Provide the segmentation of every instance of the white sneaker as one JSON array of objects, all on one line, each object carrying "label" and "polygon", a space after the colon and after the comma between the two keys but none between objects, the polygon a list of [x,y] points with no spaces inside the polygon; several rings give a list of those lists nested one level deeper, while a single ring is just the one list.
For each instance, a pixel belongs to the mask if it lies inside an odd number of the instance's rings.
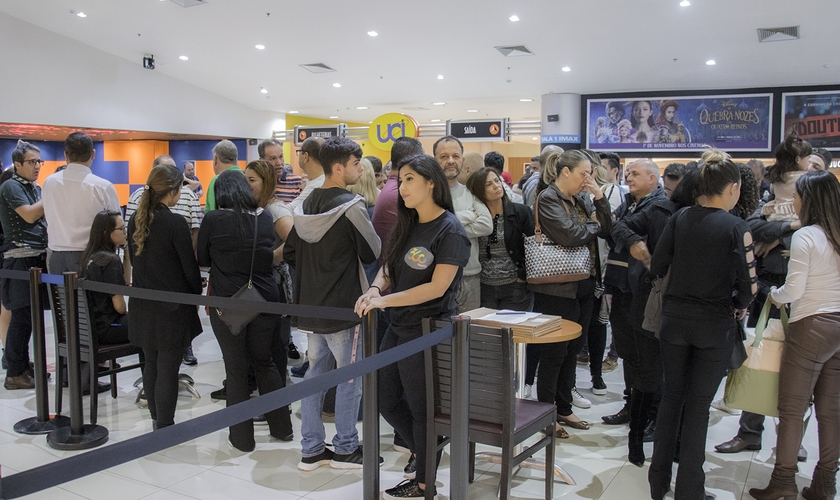
[{"label": "white sneaker", "polygon": [[575,387],[571,390],[572,396],[572,404],[578,408],[587,409],[591,407],[591,401],[581,395]]},{"label": "white sneaker", "polygon": [[741,411],[737,409],[731,408],[726,405],[723,399],[719,399],[711,402],[711,407],[723,412],[727,413],[731,415],[740,415]]},{"label": "white sneaker", "polygon": [[535,398],[534,396],[533,385],[525,385],[524,388],[523,399],[534,400]]}]

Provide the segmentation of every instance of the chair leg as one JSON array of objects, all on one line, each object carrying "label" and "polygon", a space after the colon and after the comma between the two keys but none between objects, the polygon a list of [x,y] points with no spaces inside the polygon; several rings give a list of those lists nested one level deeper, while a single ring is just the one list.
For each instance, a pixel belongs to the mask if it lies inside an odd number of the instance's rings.
[{"label": "chair leg", "polygon": [[434,420],[432,419],[427,425],[426,450],[426,473],[425,477],[426,491],[426,497],[429,498],[431,493],[435,488],[436,480],[436,461],[438,446]]},{"label": "chair leg", "polygon": [[469,474],[468,481],[471,485],[474,481],[475,477],[476,443],[471,441],[469,443]]},{"label": "chair leg", "polygon": [[553,496],[554,482],[555,447],[556,443],[556,434],[554,431],[554,425],[552,421],[551,426],[546,428],[547,434],[551,438],[546,448],[545,487],[546,500],[552,500]]},{"label": "chair leg", "polygon": [[501,478],[499,496],[500,494],[500,500],[507,500],[510,498],[511,488],[511,483],[513,475],[513,468],[512,461],[513,456],[512,443],[510,445],[502,448],[502,461],[501,468],[502,476]]}]

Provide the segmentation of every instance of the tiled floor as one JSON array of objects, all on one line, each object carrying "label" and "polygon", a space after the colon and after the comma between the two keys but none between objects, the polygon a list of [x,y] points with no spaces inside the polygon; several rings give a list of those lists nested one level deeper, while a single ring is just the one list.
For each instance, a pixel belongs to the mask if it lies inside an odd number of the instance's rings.
[{"label": "tiled floor", "polygon": [[[85,498],[93,500],[170,500],[196,498],[204,500],[238,498],[250,500],[337,499],[362,499],[361,471],[339,471],[324,467],[312,472],[300,472],[296,467],[299,457],[299,442],[284,443],[271,439],[265,426],[256,426],[257,449],[252,453],[240,453],[228,444],[226,431],[213,433],[190,442],[27,497],[31,499],[66,500]],[[555,482],[555,498],[620,500],[648,498],[647,467],[640,469],[626,462],[626,426],[605,426],[599,418],[621,408],[622,375],[620,369],[604,375],[610,392],[605,396],[590,395],[587,370],[578,367],[581,392],[593,401],[592,409],[576,411],[579,416],[593,424],[589,431],[570,430],[571,439],[558,441],[557,459],[577,482],[576,487]],[[770,420],[761,451],[724,455],[713,452],[713,445],[732,438],[737,429],[738,417],[712,410],[707,442],[706,490],[720,500],[749,499],[747,488],[767,484],[774,459],[775,433]],[[14,423],[35,414],[34,391],[10,391],[0,388],[0,461],[3,477],[75,454],[49,449],[43,436],[17,435],[13,430]],[[205,316],[205,332],[193,343],[200,364],[181,370],[192,375],[203,398],[196,400],[184,392],[179,400],[176,421],[182,421],[220,409],[225,403],[211,400],[208,394],[217,388],[224,375],[220,352]],[[136,391],[132,384],[140,372],[125,372],[119,378],[119,397],[115,400],[104,394],[100,400],[99,423],[109,429],[111,443],[152,431],[148,412],[133,405]],[[386,489],[400,482],[407,455],[392,450],[391,428],[381,420],[383,465],[381,487]],[[499,477],[499,466],[478,465],[475,483],[469,486],[469,499],[494,499]],[[543,499],[542,473],[524,470],[513,481],[514,499]],[[797,479],[801,486],[807,485],[817,452],[816,425],[811,425],[803,441],[811,457]],[[438,475],[439,498],[449,498],[449,456],[445,453]],[[51,327],[47,339],[49,364],[53,361]],[[306,344],[305,336],[294,334],[302,353]],[[297,438],[300,430],[299,415],[293,417]],[[50,383],[51,402],[55,384]],[[328,437],[335,429],[328,424]],[[645,445],[648,456],[653,445]]]}]

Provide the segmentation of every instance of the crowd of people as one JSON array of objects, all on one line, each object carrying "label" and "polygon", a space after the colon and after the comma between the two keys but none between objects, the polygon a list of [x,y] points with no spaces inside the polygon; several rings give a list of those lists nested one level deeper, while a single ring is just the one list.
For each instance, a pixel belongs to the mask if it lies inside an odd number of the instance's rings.
[{"label": "crowd of people", "polygon": [[[840,444],[840,182],[827,171],[832,156],[791,135],[775,149],[776,162],[767,170],[759,160],[737,165],[726,153],[710,148],[698,162],[670,164],[662,174],[654,161],[642,158],[623,167],[617,154],[546,146],[514,185],[499,153],[466,153],[459,139],[448,135],[435,142],[429,155],[415,138],[397,138],[385,165],[347,138],[306,139],[297,154],[305,179],[286,168],[282,143],[270,139],[259,144],[259,158],[240,170],[236,145],[224,139],[213,148],[213,170],[203,211],[197,201],[204,190],[191,162],[180,169],[169,155],[158,156],[144,186],[132,194],[123,218],[114,186],[89,170],[95,154],[91,139],[78,131],[65,140],[66,168],[37,184],[42,161],[38,147],[20,140],[0,181],[3,269],[47,268],[50,273],[73,271],[85,279],[165,291],[231,297],[253,287],[265,301],[352,309],[359,315],[378,313],[380,351],[420,338],[422,318],[444,319],[481,307],[541,312],[579,323],[583,334],[572,341],[528,345],[524,396],[557,406],[556,438],[591,427],[572,410],[593,405],[578,389],[575,366],[588,363],[593,396],[607,394],[602,372],[622,361],[625,405],[618,413],[601,417],[606,425],[629,424],[628,461],[642,468],[646,462],[643,442],[655,442],[649,470],[651,498],[661,500],[671,488],[674,461],[678,461],[674,498],[704,498],[705,438],[712,401],[728,368],[745,323],[753,327],[764,300],[792,311],[780,375],[778,451],[770,485],[749,493],[759,500],[796,497],[797,460],[802,460],[803,415],[813,399],[819,428],[820,454],[811,485],[802,493],[809,500],[833,498]],[[225,361],[225,382],[213,396],[231,405],[285,387],[288,358],[301,357],[291,338],[292,325],[308,335],[306,380],[354,362],[361,352],[360,321],[256,314],[238,323],[229,310],[208,307],[209,320]],[[190,343],[203,329],[195,306],[90,292],[94,331],[101,343],[133,343],[144,351],[143,388],[154,430],[175,424],[179,364],[195,362]],[[405,481],[385,491],[385,498],[423,498],[426,485],[426,394],[422,352],[379,370],[380,413],[394,429],[395,443],[410,450]],[[335,388],[335,434],[329,447],[322,417],[324,394],[312,394],[301,401],[301,470],[362,468],[363,456],[357,429],[362,380],[343,381]],[[12,314],[5,342],[6,390],[34,388],[28,345],[32,327],[27,283],[2,278],[2,306]],[[528,283],[524,241],[539,232],[561,247],[588,249],[590,274],[583,280],[553,283]],[[764,416],[743,412],[739,436],[716,447],[722,453],[759,449]],[[262,415],[272,437],[286,442],[295,439],[288,406]],[[667,125],[653,119],[650,103],[640,101],[627,125],[638,135]],[[255,448],[253,420],[230,427],[230,445],[245,452]],[[650,314],[650,300],[661,292],[659,313]],[[210,268],[209,285],[201,277],[200,266]]]}]

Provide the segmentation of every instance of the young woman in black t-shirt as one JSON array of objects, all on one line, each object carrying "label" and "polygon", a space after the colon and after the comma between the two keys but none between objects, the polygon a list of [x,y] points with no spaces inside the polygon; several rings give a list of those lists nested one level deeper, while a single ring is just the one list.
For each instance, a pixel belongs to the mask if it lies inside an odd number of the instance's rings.
[{"label": "young woman in black t-shirt", "polygon": [[[125,286],[122,262],[116,252],[118,248],[125,247],[127,238],[127,226],[118,212],[105,210],[96,215],[91,226],[88,244],[80,260],[80,275],[87,280]],[[100,344],[119,344],[128,342],[128,323],[126,302],[124,296],[97,292],[88,292],[90,315],[94,330]]]},{"label": "young woman in black t-shirt", "polygon": [[[469,259],[470,243],[462,226],[454,214],[449,188],[442,169],[435,159],[426,155],[417,155],[405,161],[399,171],[398,222],[383,266],[368,291],[358,299],[355,309],[360,316],[374,309],[390,308],[391,322],[380,348],[381,352],[422,336],[422,318],[448,319],[457,314],[456,294],[464,267]],[[415,477],[383,492],[385,498],[423,498],[425,489],[426,434],[425,365],[422,351],[381,369],[379,375],[379,401],[381,414],[407,442],[413,454],[406,471],[409,478],[411,462],[417,467]],[[390,287],[391,294],[382,296],[381,291]]]}]

